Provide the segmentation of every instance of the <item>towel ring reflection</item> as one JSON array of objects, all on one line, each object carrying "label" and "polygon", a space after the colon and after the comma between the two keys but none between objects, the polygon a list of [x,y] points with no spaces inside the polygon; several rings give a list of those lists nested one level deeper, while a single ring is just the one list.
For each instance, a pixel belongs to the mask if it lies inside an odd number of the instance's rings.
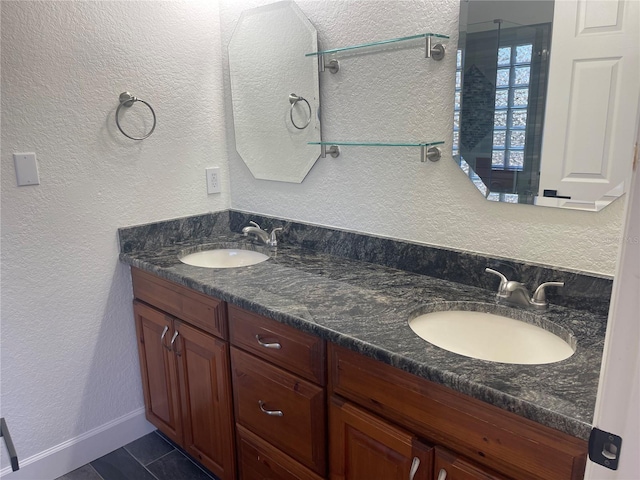
[{"label": "towel ring reflection", "polygon": [[[119,97],[119,101],[120,103],[116,111],[115,116],[116,124],[121,133],[127,137],[133,140],[143,140],[147,138],[152,134],[155,129],[156,125],[156,116],[154,111],[150,104],[132,95],[128,92],[122,92]],[[120,111],[123,106],[128,107],[132,106],[136,102],[140,102],[146,105],[150,110],[153,117],[153,124],[150,130],[147,134],[142,137],[134,137],[126,133],[122,128],[119,122],[119,115]]]},{"label": "towel ring reflection", "polygon": [[[295,128],[301,130],[306,128],[310,124],[312,116],[312,109],[308,101],[304,97],[291,93],[289,96],[289,101],[291,105],[290,110],[290,118],[291,122]],[[293,111],[296,104],[301,101],[306,103],[309,110],[309,114],[308,118],[306,122],[303,126],[298,126],[295,122],[293,118]]]}]

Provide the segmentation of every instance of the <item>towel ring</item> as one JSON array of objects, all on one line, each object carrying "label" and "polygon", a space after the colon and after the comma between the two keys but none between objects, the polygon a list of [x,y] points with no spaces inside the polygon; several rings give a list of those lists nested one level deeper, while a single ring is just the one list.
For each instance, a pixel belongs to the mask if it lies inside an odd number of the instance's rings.
[{"label": "towel ring", "polygon": [[[117,109],[115,114],[115,118],[116,124],[121,133],[127,137],[133,140],[143,140],[149,137],[153,132],[156,126],[156,116],[154,111],[150,104],[132,95],[128,92],[124,92],[120,94],[119,99],[120,104]],[[141,137],[135,137],[131,136],[124,131],[120,125],[119,120],[119,116],[120,110],[123,106],[128,107],[132,106],[136,102],[140,102],[146,105],[150,110],[152,114],[153,118],[153,124],[151,129],[145,136]]]},{"label": "towel ring", "polygon": [[[291,93],[289,96],[289,101],[291,105],[290,110],[290,118],[291,122],[295,128],[301,130],[306,128],[310,124],[312,116],[312,109],[308,101],[304,97]],[[298,126],[295,122],[293,118],[293,111],[296,104],[301,101],[303,101],[306,103],[309,110],[309,116],[304,126]]]}]

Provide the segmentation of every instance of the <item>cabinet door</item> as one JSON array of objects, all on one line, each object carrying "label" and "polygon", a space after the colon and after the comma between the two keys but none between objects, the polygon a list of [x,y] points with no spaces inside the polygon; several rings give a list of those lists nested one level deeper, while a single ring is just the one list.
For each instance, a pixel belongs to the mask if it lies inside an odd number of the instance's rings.
[{"label": "cabinet door", "polygon": [[178,444],[182,442],[182,431],[179,390],[175,357],[169,346],[170,340],[173,334],[172,319],[162,312],[134,300],[134,312],[138,340],[139,354],[146,413],[146,418],[161,431]]},{"label": "cabinet door", "polygon": [[398,480],[429,480],[432,474],[433,462],[433,449],[422,443],[412,434],[401,429],[333,396],[330,403],[330,471],[332,480],[350,480],[373,479]]},{"label": "cabinet door", "polygon": [[485,470],[465,460],[459,456],[439,447],[435,447],[434,473],[433,480],[506,480],[507,478]]},{"label": "cabinet door", "polygon": [[235,465],[233,449],[234,440],[229,358],[228,345],[223,341],[175,319],[175,330],[178,334],[173,345],[178,361],[178,374],[180,382],[182,403],[184,439],[183,446],[186,451],[223,480],[235,478]]}]

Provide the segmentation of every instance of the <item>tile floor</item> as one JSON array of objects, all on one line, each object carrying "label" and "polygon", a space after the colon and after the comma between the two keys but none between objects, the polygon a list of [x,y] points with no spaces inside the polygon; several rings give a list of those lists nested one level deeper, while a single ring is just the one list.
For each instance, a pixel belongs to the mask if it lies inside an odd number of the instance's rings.
[{"label": "tile floor", "polygon": [[67,474],[55,480],[216,480],[215,476],[193,463],[187,456],[177,449],[155,431]]}]

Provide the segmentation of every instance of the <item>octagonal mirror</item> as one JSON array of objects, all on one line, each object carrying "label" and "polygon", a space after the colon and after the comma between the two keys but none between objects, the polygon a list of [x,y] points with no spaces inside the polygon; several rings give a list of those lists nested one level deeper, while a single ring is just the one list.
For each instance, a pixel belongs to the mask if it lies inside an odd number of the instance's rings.
[{"label": "octagonal mirror", "polygon": [[320,155],[320,146],[307,143],[320,141],[318,66],[315,57],[305,57],[305,53],[317,51],[317,31],[294,2],[284,1],[248,10],[241,14],[228,47],[236,150],[256,179],[301,183]]}]

